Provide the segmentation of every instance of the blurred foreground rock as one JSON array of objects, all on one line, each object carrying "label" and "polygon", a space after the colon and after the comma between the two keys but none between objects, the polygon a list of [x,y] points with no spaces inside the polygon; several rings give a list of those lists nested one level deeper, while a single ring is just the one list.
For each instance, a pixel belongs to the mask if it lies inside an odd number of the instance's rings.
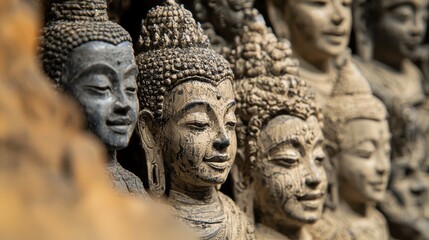
[{"label": "blurred foreground rock", "polygon": [[0,239],[191,239],[180,226],[170,218],[165,210],[154,203],[145,203],[116,194],[110,186],[103,165],[105,154],[94,138],[83,132],[80,115],[73,104],[54,93],[47,81],[41,73],[35,56],[38,27],[38,16],[33,10],[38,8],[27,0],[0,0],[0,200]]}]

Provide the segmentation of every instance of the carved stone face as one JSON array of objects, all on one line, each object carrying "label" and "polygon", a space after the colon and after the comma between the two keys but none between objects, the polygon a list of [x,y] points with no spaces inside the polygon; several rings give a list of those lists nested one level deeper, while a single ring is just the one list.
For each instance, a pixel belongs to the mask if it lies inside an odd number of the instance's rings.
[{"label": "carved stone face", "polygon": [[331,57],[340,55],[344,51],[347,46],[351,29],[351,0],[287,0],[283,5],[284,17],[288,24],[294,50],[302,57],[307,53],[318,59]]},{"label": "carved stone face", "polygon": [[98,41],[94,41],[82,45],[77,48],[71,53],[68,61],[65,66],[63,81],[65,84],[65,90],[71,94],[80,104],[86,116],[86,119],[89,129],[100,138],[109,149],[115,150],[125,148],[128,144],[131,135],[134,129],[137,119],[137,113],[139,109],[136,88],[136,78],[138,71],[133,54],[132,43],[126,42],[116,45]]},{"label": "carved stone face", "polygon": [[400,158],[396,159],[392,166],[391,186],[390,187],[393,193],[398,199],[402,206],[410,213],[417,214],[421,214],[421,210],[425,208],[429,199],[429,160],[424,151],[425,147],[424,144],[424,140],[421,139],[413,144],[417,145],[413,149],[413,153],[409,155],[409,158]]},{"label": "carved stone face", "polygon": [[374,32],[375,48],[382,52],[378,55],[384,55],[382,59],[389,59],[386,61],[391,61],[400,60],[406,57],[411,57],[415,52],[425,36],[428,17],[428,0],[377,0],[381,2],[381,11],[379,14],[380,18]]},{"label": "carved stone face", "polygon": [[208,0],[208,17],[210,21],[215,27],[217,32],[223,36],[227,38],[230,36],[234,37],[238,32],[244,20],[244,9],[252,7],[254,0]]},{"label": "carved stone face", "polygon": [[327,183],[326,175],[322,163],[325,157],[323,149],[323,136],[316,117],[312,116],[306,120],[286,115],[279,115],[268,122],[266,126],[262,129],[258,141],[259,152],[253,173],[254,178],[255,196],[255,205],[262,214],[270,216],[271,220],[275,223],[300,226],[306,223],[313,223],[321,217]]},{"label": "carved stone face", "polygon": [[338,166],[339,186],[340,195],[356,203],[377,202],[383,200],[386,190],[390,169],[390,135],[387,121],[378,121],[363,119],[353,120],[346,124],[341,135],[340,151],[336,159]]},{"label": "carved stone face", "polygon": [[161,131],[161,147],[165,164],[169,173],[171,181],[179,185],[202,187],[217,185],[225,182],[234,160],[237,148],[235,128],[236,123],[235,110],[236,106],[232,83],[228,80],[222,81],[217,87],[207,82],[189,80],[176,86],[164,100],[164,119],[166,119]]}]

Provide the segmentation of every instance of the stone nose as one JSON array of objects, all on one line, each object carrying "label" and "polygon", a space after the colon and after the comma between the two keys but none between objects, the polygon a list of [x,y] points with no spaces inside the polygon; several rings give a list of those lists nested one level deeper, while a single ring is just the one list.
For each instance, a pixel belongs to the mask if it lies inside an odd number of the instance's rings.
[{"label": "stone nose", "polygon": [[317,167],[313,164],[308,164],[310,165],[306,166],[307,170],[307,175],[305,179],[305,184],[311,188],[315,188],[321,183],[322,179],[321,173]]},{"label": "stone nose", "polygon": [[230,146],[231,142],[228,136],[225,132],[225,130],[221,130],[218,134],[218,135],[214,142],[213,141],[213,146],[216,150],[221,151],[223,151]]},{"label": "stone nose", "polygon": [[412,185],[411,186],[410,190],[412,194],[416,196],[420,196],[426,193],[428,189],[428,188],[427,184],[423,178],[417,177],[414,181]]},{"label": "stone nose", "polygon": [[131,101],[127,98],[126,93],[122,92],[117,92],[119,93],[115,94],[114,110],[115,113],[123,115],[128,113],[129,110],[130,112],[131,106]]}]

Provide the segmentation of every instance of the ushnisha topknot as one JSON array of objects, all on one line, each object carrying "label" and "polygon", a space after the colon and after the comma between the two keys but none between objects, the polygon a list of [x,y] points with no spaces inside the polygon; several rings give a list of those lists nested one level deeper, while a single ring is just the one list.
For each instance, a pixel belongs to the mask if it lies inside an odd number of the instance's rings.
[{"label": "ushnisha topknot", "polygon": [[292,57],[292,51],[289,43],[278,40],[266,26],[261,24],[256,24],[252,26],[246,27],[235,47],[231,52],[229,59],[237,79],[235,86],[236,88],[237,114],[242,122],[237,129],[238,145],[242,147],[248,146],[249,156],[249,162],[256,161],[258,148],[257,143],[257,138],[261,130],[268,121],[279,115],[284,114],[300,118],[305,120],[314,115],[322,126],[323,117],[320,110],[315,101],[315,95],[311,88],[301,79],[297,77],[298,61]]},{"label": "ushnisha topknot", "polygon": [[250,78],[254,77],[263,76],[277,77],[287,75],[298,75],[299,62],[293,55],[290,42],[286,40],[280,40],[272,33],[271,29],[266,27],[265,23],[254,22],[244,26],[243,30],[236,41],[234,47],[227,58],[230,63],[236,79]]},{"label": "ushnisha topknot", "polygon": [[106,0],[48,0],[46,10],[46,24],[42,31],[39,51],[44,70],[60,90],[63,85],[62,78],[64,67],[70,53],[76,48],[86,43],[93,41],[102,41],[116,45],[126,41],[131,42],[132,40],[128,32],[119,25],[108,20]]},{"label": "ushnisha topknot", "polygon": [[323,130],[325,138],[338,144],[340,140],[340,134],[345,124],[351,120],[358,119],[366,119],[378,121],[386,120],[388,114],[385,106],[379,99],[374,96],[367,81],[356,67],[354,64],[346,64],[340,73],[339,77],[334,85],[333,92],[324,109],[324,128]]},{"label": "ushnisha topknot", "polygon": [[173,0],[168,0],[162,5],[156,7],[149,11],[145,20],[144,18],[139,44],[139,52],[137,56],[137,63],[139,67],[138,85],[139,93],[140,108],[150,110],[154,115],[158,119],[162,117],[162,112],[164,97],[170,90],[182,82],[191,79],[207,82],[217,85],[222,81],[227,80],[233,81],[233,74],[228,63],[225,59],[210,48],[210,43],[207,37],[204,33],[199,23],[194,20],[191,13]]}]

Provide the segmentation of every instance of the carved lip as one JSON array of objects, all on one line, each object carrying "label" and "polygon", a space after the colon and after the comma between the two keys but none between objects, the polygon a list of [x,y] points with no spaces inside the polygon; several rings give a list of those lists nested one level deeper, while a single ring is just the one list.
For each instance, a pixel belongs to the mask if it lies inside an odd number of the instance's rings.
[{"label": "carved lip", "polygon": [[229,160],[229,156],[225,154],[226,155],[216,155],[208,157],[204,157],[204,161],[207,162],[227,162]]},{"label": "carved lip", "polygon": [[303,205],[304,205],[305,209],[310,210],[310,211],[317,210],[321,207],[323,200],[324,193],[320,192],[316,192],[314,193],[309,193],[301,196],[297,196],[297,200]]},{"label": "carved lip", "polygon": [[128,118],[118,118],[116,119],[108,120],[106,121],[106,125],[108,126],[115,132],[123,134],[127,133],[129,129],[133,122]]},{"label": "carved lip", "polygon": [[305,201],[318,200],[322,198],[323,198],[324,194],[325,193],[320,192],[317,192],[313,193],[308,193],[300,196],[296,196],[298,201]]},{"label": "carved lip", "polygon": [[216,170],[222,171],[229,167],[230,166],[229,161],[230,157],[227,155],[217,155],[213,156],[206,158],[203,159],[206,164],[210,166],[212,168]]},{"label": "carved lip", "polygon": [[227,162],[207,162],[207,166],[208,165],[212,168],[216,170],[222,171],[229,167],[229,163]]},{"label": "carved lip", "polygon": [[339,37],[342,37],[346,36],[346,31],[344,30],[331,30],[323,32],[324,35]]},{"label": "carved lip", "polygon": [[374,189],[378,191],[384,191],[386,188],[386,182],[384,181],[372,181],[374,182],[369,182],[370,185],[373,186]]}]

